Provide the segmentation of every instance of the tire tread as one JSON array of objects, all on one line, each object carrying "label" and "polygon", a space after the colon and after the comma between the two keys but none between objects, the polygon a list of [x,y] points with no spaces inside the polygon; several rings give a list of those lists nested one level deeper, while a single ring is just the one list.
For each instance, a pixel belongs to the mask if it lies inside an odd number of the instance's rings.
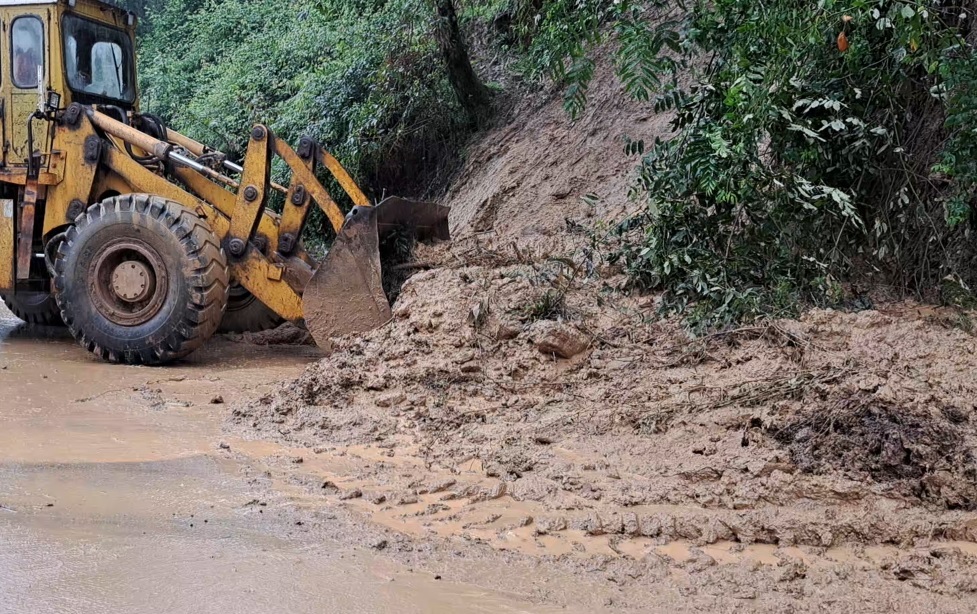
[{"label": "tire tread", "polygon": [[[200,347],[217,331],[226,307],[229,288],[229,273],[224,253],[206,221],[181,205],[158,196],[143,194],[128,194],[110,198],[105,201],[92,205],[68,232],[59,248],[55,264],[55,292],[63,319],[72,333],[82,346],[101,359],[118,363],[155,365],[162,364],[184,357]],[[72,317],[73,306],[65,293],[66,260],[76,245],[79,232],[107,217],[120,220],[131,219],[141,215],[153,218],[176,237],[184,250],[183,256],[197,266],[185,277],[189,287],[187,303],[182,307],[182,321],[154,346],[140,349],[117,350],[105,347],[92,339],[85,322],[78,322]]]}]

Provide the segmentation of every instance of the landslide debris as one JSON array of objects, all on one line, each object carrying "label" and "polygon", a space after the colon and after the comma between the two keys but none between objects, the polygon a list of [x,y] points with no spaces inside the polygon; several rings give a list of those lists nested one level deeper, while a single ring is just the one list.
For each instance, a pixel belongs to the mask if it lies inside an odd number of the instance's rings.
[{"label": "landslide debris", "polygon": [[[629,296],[620,290],[623,279],[576,276],[563,260],[437,268],[414,275],[404,285],[391,324],[361,337],[340,339],[331,355],[309,368],[300,379],[234,412],[233,421],[250,432],[305,447],[376,446],[390,456],[360,475],[388,494],[387,499],[416,501],[420,485],[463,466],[478,467],[474,477],[451,488],[451,498],[478,507],[501,482],[507,497],[536,506],[535,524],[543,534],[570,529],[590,534],[828,546],[849,543],[908,543],[934,537],[977,540],[977,522],[968,514],[977,500],[974,465],[977,345],[973,336],[911,305],[858,313],[815,310],[797,321],[776,321],[691,339],[675,325],[652,318],[653,298]],[[543,309],[555,288],[561,295],[560,310]],[[407,473],[397,460],[416,459]]]},{"label": "landslide debris", "polygon": [[974,465],[977,356],[972,313],[899,303],[855,314],[815,309],[798,320],[773,321],[692,339],[674,322],[658,320],[656,297],[629,295],[623,278],[594,262],[586,229],[611,222],[635,207],[627,195],[636,161],[619,156],[627,139],[668,138],[668,119],[622,97],[606,58],[598,59],[591,105],[576,122],[568,122],[557,97],[532,98],[517,107],[510,124],[493,129],[469,149],[466,165],[443,201],[451,206],[452,245],[416,248],[415,267],[398,268],[390,287],[402,283],[391,324],[361,337],[337,339],[332,354],[307,369],[302,378],[233,411],[230,428],[246,437],[272,439],[306,459],[300,468],[281,460],[281,469],[316,498],[363,513],[390,530],[451,549],[454,564],[486,545],[597,573],[643,608],[642,591],[676,591],[682,598],[709,597],[714,608],[768,611],[839,609],[972,612],[977,526]]}]

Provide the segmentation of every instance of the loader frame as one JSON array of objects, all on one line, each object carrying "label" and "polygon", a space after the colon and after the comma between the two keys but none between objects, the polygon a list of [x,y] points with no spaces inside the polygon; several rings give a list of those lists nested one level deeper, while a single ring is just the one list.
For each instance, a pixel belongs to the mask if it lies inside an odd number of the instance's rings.
[{"label": "loader frame", "polygon": [[[76,104],[49,117],[54,125],[53,148],[46,161],[38,159],[39,172],[8,174],[2,181],[23,186],[24,197],[18,205],[17,251],[13,254],[10,229],[0,239],[0,291],[30,278],[32,255],[37,253],[34,214],[38,201],[43,199],[42,252],[49,250],[46,245],[91,204],[116,194],[145,193],[161,196],[180,204],[207,220],[226,252],[232,277],[282,318],[295,322],[303,320],[302,294],[317,265],[299,241],[314,203],[323,211],[337,234],[343,226],[345,215],[315,174],[319,165],[329,171],[356,206],[368,207],[372,204],[341,164],[312,139],[302,138],[296,151],[262,124],[253,128],[239,181],[197,161],[202,155],[218,153],[179,133],[167,129],[167,140],[157,139],[92,107]],[[291,183],[286,189],[270,182],[271,163],[276,155],[291,169]],[[277,189],[285,192],[285,208],[279,218],[266,208],[270,191]],[[130,155],[125,146],[154,159],[150,165]],[[168,173],[157,172],[162,165]]]}]

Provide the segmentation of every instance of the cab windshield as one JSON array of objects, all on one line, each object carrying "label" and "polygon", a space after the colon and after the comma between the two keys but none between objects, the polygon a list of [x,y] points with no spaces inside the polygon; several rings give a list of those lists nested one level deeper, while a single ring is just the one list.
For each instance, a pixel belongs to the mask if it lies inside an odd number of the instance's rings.
[{"label": "cab windshield", "polygon": [[134,56],[130,39],[125,32],[100,23],[69,14],[64,17],[63,28],[65,62],[69,86],[76,94],[123,103],[132,103],[135,98],[134,72],[133,68]]}]

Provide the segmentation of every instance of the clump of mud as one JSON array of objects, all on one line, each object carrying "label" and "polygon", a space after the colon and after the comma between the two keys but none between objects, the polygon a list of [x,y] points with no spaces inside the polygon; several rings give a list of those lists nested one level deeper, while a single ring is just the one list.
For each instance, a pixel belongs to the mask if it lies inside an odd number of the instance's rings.
[{"label": "clump of mud", "polygon": [[967,437],[971,431],[968,415],[956,407],[915,410],[892,402],[876,400],[872,395],[862,392],[842,402],[829,412],[821,408],[798,416],[788,424],[775,428],[774,437],[789,449],[793,460],[802,471],[823,474],[841,472],[851,476],[893,486],[905,495],[948,508],[972,510],[977,506],[977,465]]},{"label": "clump of mud", "polygon": [[262,346],[285,345],[315,345],[315,341],[307,330],[286,322],[278,327],[267,331],[255,332],[236,333],[225,335],[232,341],[251,345]]}]

